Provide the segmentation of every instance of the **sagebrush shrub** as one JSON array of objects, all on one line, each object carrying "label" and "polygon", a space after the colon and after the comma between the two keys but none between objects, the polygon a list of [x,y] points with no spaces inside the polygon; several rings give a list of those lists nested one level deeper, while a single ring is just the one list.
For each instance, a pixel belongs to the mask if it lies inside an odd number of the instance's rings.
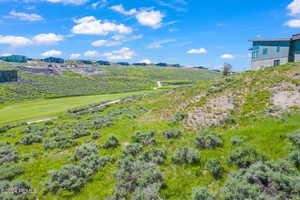
[{"label": "sagebrush shrub", "polygon": [[166,152],[164,150],[160,149],[154,149],[151,151],[146,151],[141,154],[138,158],[143,161],[147,162],[151,162],[159,165],[163,164],[166,158]]},{"label": "sagebrush shrub", "polygon": [[195,142],[197,147],[203,149],[213,149],[218,147],[222,147],[224,142],[223,143],[223,139],[218,135],[206,134],[208,135],[200,135],[196,137],[196,141]]},{"label": "sagebrush shrub", "polygon": [[18,154],[16,148],[8,143],[4,142],[0,142],[0,165],[10,162],[15,162],[19,159]]},{"label": "sagebrush shrub", "polygon": [[209,192],[207,188],[203,187],[196,187],[198,188],[193,188],[192,195],[192,200],[214,200],[214,199],[213,195]]},{"label": "sagebrush shrub", "polygon": [[26,145],[30,145],[36,143],[42,143],[43,139],[41,136],[33,134],[30,134],[26,136],[21,139],[19,143],[22,144]]},{"label": "sagebrush shrub", "polygon": [[91,135],[91,133],[89,131],[85,130],[74,130],[72,134],[72,137],[75,139],[82,138],[80,137],[85,137]]},{"label": "sagebrush shrub", "polygon": [[234,145],[238,146],[239,145],[243,144],[244,141],[243,140],[240,136],[234,136],[236,137],[232,137],[231,140],[231,144]]},{"label": "sagebrush shrub", "polygon": [[240,148],[233,150],[230,152],[227,160],[229,165],[235,165],[239,167],[240,168],[246,168],[255,163],[259,161],[261,161],[265,159],[264,156],[263,156],[257,152],[254,148],[248,147],[240,147]]},{"label": "sagebrush shrub", "polygon": [[35,195],[33,190],[28,183],[23,180],[9,181],[5,181],[0,181],[0,199],[3,200],[24,200],[35,199]]},{"label": "sagebrush shrub", "polygon": [[181,136],[182,132],[179,130],[167,130],[163,132],[163,134],[166,139],[179,138]]},{"label": "sagebrush shrub", "polygon": [[107,149],[114,148],[118,147],[120,145],[119,140],[116,136],[113,135],[109,137],[106,141],[103,146],[103,148]]},{"label": "sagebrush shrub", "polygon": [[93,140],[96,140],[100,138],[101,136],[101,134],[94,132],[94,134],[93,132],[91,136]]},{"label": "sagebrush shrub", "polygon": [[143,147],[141,144],[137,143],[132,143],[134,144],[128,144],[123,152],[122,152],[124,157],[127,156],[136,156],[142,151]]},{"label": "sagebrush shrub", "polygon": [[205,166],[208,171],[216,178],[221,178],[223,174],[224,170],[224,168],[223,168],[221,163],[220,160],[216,159],[211,159],[209,160],[208,160]]},{"label": "sagebrush shrub", "polygon": [[232,174],[230,176],[226,181],[222,191],[225,200],[240,199],[264,199],[268,200],[277,199],[298,199],[300,194],[299,181],[299,174],[295,171],[289,166],[285,163],[280,163],[276,164],[272,162],[258,162],[245,169],[240,169],[239,171]]},{"label": "sagebrush shrub", "polygon": [[75,149],[75,156],[74,156],[76,160],[79,160],[91,155],[97,152],[98,150],[98,146],[96,144],[92,143],[85,143],[81,145]]},{"label": "sagebrush shrub", "polygon": [[294,165],[296,168],[300,168],[300,150],[294,150],[296,151],[292,151],[289,155],[289,161],[291,161]]},{"label": "sagebrush shrub", "polygon": [[178,148],[172,158],[172,161],[177,164],[195,164],[200,162],[199,152],[196,149],[187,147],[182,147]]},{"label": "sagebrush shrub", "polygon": [[139,132],[136,132],[134,136],[132,138],[134,142],[141,144],[144,146],[151,145],[155,145],[156,143],[155,134],[156,133],[151,131],[149,132],[137,131]]},{"label": "sagebrush shrub", "polygon": [[66,149],[77,145],[78,144],[72,137],[64,136],[59,135],[51,139],[45,140],[44,141],[44,147],[46,150],[49,149],[56,149],[54,148]]},{"label": "sagebrush shrub", "polygon": [[24,171],[24,167],[22,165],[18,164],[14,164],[10,165],[9,164],[5,164],[0,166],[0,180],[4,180],[11,179],[23,173]]},{"label": "sagebrush shrub", "polygon": [[300,131],[299,131],[297,132],[296,132],[292,135],[288,137],[293,144],[295,146],[299,148],[300,148]]}]

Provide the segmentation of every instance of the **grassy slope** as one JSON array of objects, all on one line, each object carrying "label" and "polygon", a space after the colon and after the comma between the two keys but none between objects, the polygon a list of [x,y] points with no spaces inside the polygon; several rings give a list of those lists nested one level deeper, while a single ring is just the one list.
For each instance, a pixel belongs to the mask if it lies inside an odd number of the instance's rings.
[{"label": "grassy slope", "polygon": [[35,120],[47,118],[56,116],[70,109],[73,109],[79,107],[86,106],[91,104],[109,101],[113,101],[128,96],[150,92],[151,91],[140,91],[138,92],[132,92],[116,94],[99,95],[87,96],[67,97],[61,98],[47,99],[43,99],[33,100],[6,106],[0,109],[0,126],[3,125],[10,124],[8,123],[26,122],[30,120]]},{"label": "grassy slope", "polygon": [[[0,102],[7,102],[13,100],[34,99],[32,98],[65,96],[85,95],[106,94],[151,89],[156,86],[156,81],[169,80],[188,80],[193,81],[208,80],[219,76],[218,73],[206,70],[191,69],[173,68],[145,67],[127,67],[113,66],[105,67],[97,66],[106,73],[89,76],[84,76],[71,72],[67,72],[60,76],[54,76],[31,74],[19,71],[19,76],[22,81],[18,83],[0,84]],[[17,63],[0,63],[0,69],[11,69],[20,64]]]},{"label": "grassy slope", "polygon": [[[289,74],[293,74],[300,69],[290,65],[274,69],[268,69],[264,71],[243,73],[235,76],[238,81],[232,83],[225,89],[213,93],[208,98],[226,93],[226,91],[236,91],[243,87],[242,83],[251,85],[251,81],[247,80],[250,76],[256,84],[242,95],[249,99],[242,104],[234,115],[238,118],[238,123],[219,126],[211,129],[215,132],[221,134],[224,139],[224,147],[213,150],[200,150],[201,164],[197,165],[174,165],[171,161],[171,157],[177,147],[184,146],[195,147],[194,141],[198,130],[186,129],[181,122],[173,127],[167,122],[176,112],[176,108],[201,92],[206,92],[211,83],[185,88],[181,88],[171,91],[146,97],[131,104],[125,103],[113,106],[105,110],[101,115],[106,115],[112,110],[117,110],[125,107],[139,105],[149,110],[135,119],[130,119],[121,115],[119,119],[114,119],[114,125],[100,130],[102,137],[95,142],[102,145],[111,134],[119,136],[122,146],[113,150],[100,150],[100,154],[111,154],[118,161],[121,149],[124,149],[124,144],[132,142],[131,137],[136,130],[152,130],[157,132],[156,138],[158,142],[157,147],[167,150],[167,162],[161,166],[166,186],[161,192],[163,199],[174,200],[186,200],[190,199],[192,188],[199,186],[207,186],[212,191],[217,192],[224,182],[229,173],[237,169],[227,165],[226,161],[229,151],[235,148],[230,141],[233,136],[241,136],[247,144],[256,148],[260,154],[261,153],[271,160],[277,160],[286,157],[292,146],[286,137],[296,130],[300,130],[300,113],[295,113],[274,117],[261,115],[268,104],[267,98],[256,99],[265,91],[266,83],[278,83]],[[116,163],[109,165],[98,172],[88,184],[78,193],[62,196],[62,194],[42,194],[43,185],[49,178],[48,171],[58,169],[63,165],[74,162],[71,158],[75,148],[70,148],[66,150],[44,150],[42,144],[35,144],[30,146],[16,145],[22,157],[29,157],[30,159],[21,163],[26,167],[25,173],[16,179],[27,180],[38,193],[40,199],[74,199],[78,200],[93,199],[104,199],[112,194],[115,188],[116,180],[113,174],[117,168]],[[220,158],[226,170],[225,176],[219,180],[215,180],[204,167],[206,161],[211,158]],[[19,132],[25,128],[21,127],[12,130],[2,136],[0,140],[14,143],[24,136]],[[167,140],[162,137],[162,131],[168,129],[180,129],[185,131],[180,139]],[[82,123],[92,115],[86,114],[77,119],[70,116],[55,120],[56,126],[70,122]],[[78,139],[80,143],[91,141],[90,136]],[[191,105],[192,107],[200,106],[203,101]],[[34,157],[33,154],[43,152],[43,155]],[[45,125],[41,122],[40,127]],[[188,112],[190,108],[183,111]]]}]

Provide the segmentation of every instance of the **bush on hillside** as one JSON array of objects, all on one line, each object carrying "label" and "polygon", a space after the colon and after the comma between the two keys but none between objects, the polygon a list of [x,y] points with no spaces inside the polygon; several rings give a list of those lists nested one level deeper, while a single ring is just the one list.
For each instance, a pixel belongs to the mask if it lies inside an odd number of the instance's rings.
[{"label": "bush on hillside", "polygon": [[169,124],[172,125],[174,125],[184,120],[187,116],[187,114],[183,112],[177,112],[173,118],[169,120]]},{"label": "bush on hillside", "polygon": [[26,145],[30,145],[36,143],[42,143],[43,139],[41,136],[33,134],[30,134],[26,136],[21,139],[19,143],[22,144]]},{"label": "bush on hillside", "polygon": [[194,188],[192,192],[192,200],[213,200],[215,199],[211,193],[209,192],[207,188],[203,187],[196,187],[198,188]]},{"label": "bush on hillside", "polygon": [[103,167],[108,163],[113,161],[113,158],[110,156],[106,156],[94,154],[89,155],[91,156],[87,156],[80,160],[79,166],[84,169],[87,169],[87,172],[89,176],[93,175],[95,173],[101,168]]},{"label": "bush on hillside", "polygon": [[134,156],[132,157],[136,156],[142,151],[143,147],[142,145],[137,143],[132,143],[134,144],[128,144],[123,152],[122,151],[123,157],[130,156]]},{"label": "bush on hillside", "polygon": [[15,162],[19,159],[16,148],[8,143],[4,142],[0,142],[0,165],[2,165],[6,163],[13,162]]},{"label": "bush on hillside", "polygon": [[300,194],[299,179],[299,174],[295,171],[289,166],[285,163],[280,163],[276,164],[272,162],[258,162],[246,169],[241,169],[237,172],[233,173],[226,181],[224,186],[222,190],[225,200],[240,199],[264,199],[268,200],[275,199],[298,199]]},{"label": "bush on hillside", "polygon": [[239,145],[243,144],[244,141],[243,140],[240,136],[235,136],[231,138],[231,144],[234,145],[239,146]]},{"label": "bush on hillside", "polygon": [[25,200],[34,199],[35,194],[34,192],[28,183],[22,180],[10,181],[5,181],[0,181],[0,199],[3,200]]},{"label": "bush on hillside", "polygon": [[91,155],[97,152],[98,150],[98,148],[96,144],[92,143],[85,143],[81,145],[75,149],[75,153],[74,158],[77,160],[79,160]]},{"label": "bush on hillside", "polygon": [[240,148],[233,150],[229,153],[228,160],[227,160],[229,165],[235,165],[239,167],[240,168],[247,168],[251,165],[259,161],[261,161],[265,159],[264,156],[260,155],[254,148],[248,147],[240,147]]},{"label": "bush on hillside", "polygon": [[163,134],[166,139],[179,138],[181,136],[182,132],[179,130],[167,130],[163,132]]},{"label": "bush on hillside", "polygon": [[293,145],[299,148],[300,148],[300,132],[298,131],[299,132],[295,132],[293,135],[289,136],[290,141],[294,144]]},{"label": "bush on hillside", "polygon": [[156,144],[155,133],[151,131],[149,132],[138,131],[138,133],[137,131],[133,137],[132,136],[133,142],[135,142],[141,144],[144,146],[150,145],[154,145]]},{"label": "bush on hillside", "polygon": [[120,145],[119,140],[116,136],[113,135],[109,137],[106,141],[103,146],[103,148],[107,149],[114,148],[118,147]]},{"label": "bush on hillside", "polygon": [[154,149],[151,151],[147,151],[141,154],[138,158],[143,161],[145,162],[158,164],[159,165],[163,164],[166,158],[166,152],[164,150],[160,149]]},{"label": "bush on hillside", "polygon": [[117,187],[112,199],[116,200],[121,199],[131,199],[130,196],[133,196],[133,199],[139,199],[143,197],[153,197],[153,199],[161,199],[159,196],[159,191],[161,187],[163,179],[162,174],[156,165],[152,163],[148,163],[140,160],[136,160],[126,157],[119,162],[119,169],[116,173],[117,181]]},{"label": "bush on hillside", "polygon": [[180,147],[179,149],[178,147],[175,153],[172,158],[172,161],[176,164],[195,164],[200,162],[199,152],[195,149],[187,147]]},{"label": "bush on hillside", "polygon": [[213,135],[209,134],[207,135],[200,135],[196,137],[196,142],[195,142],[197,147],[203,149],[213,149],[218,147],[222,147],[224,142],[223,143],[223,139],[218,135]]},{"label": "bush on hillside", "polygon": [[100,138],[101,136],[101,134],[94,132],[94,134],[93,132],[91,136],[93,140],[96,140]]},{"label": "bush on hillside", "polygon": [[66,136],[63,136],[59,135],[52,139],[46,140],[44,142],[44,147],[46,150],[49,149],[56,149],[54,148],[66,149],[77,145],[78,144],[75,140],[70,137]]},{"label": "bush on hillside", "polygon": [[23,173],[24,171],[24,167],[22,165],[18,164],[13,164],[11,165],[5,164],[0,166],[0,180],[4,180],[11,179]]},{"label": "bush on hillside", "polygon": [[289,161],[291,161],[296,168],[300,168],[300,150],[297,150],[293,151],[290,153],[288,159],[289,157]]},{"label": "bush on hillside", "polygon": [[89,136],[92,134],[86,130],[82,130],[78,129],[76,130],[74,130],[72,134],[72,138],[75,139],[77,139],[83,137]]},{"label": "bush on hillside", "polygon": [[216,159],[211,159],[209,160],[208,160],[205,166],[207,170],[211,173],[214,178],[221,178],[224,172],[224,168],[223,168],[221,163],[220,160]]},{"label": "bush on hillside", "polygon": [[113,125],[113,121],[112,120],[109,116],[104,115],[102,116],[98,116],[96,120],[95,118],[93,121],[93,128],[96,129],[100,129],[112,126]]}]

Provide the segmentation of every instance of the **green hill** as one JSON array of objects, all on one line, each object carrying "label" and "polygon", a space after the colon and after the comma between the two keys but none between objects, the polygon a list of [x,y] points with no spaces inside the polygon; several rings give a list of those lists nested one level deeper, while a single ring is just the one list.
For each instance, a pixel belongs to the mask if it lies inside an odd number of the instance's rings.
[{"label": "green hill", "polygon": [[99,73],[91,74],[80,73],[70,69],[62,67],[61,70],[55,71],[47,70],[47,66],[45,69],[35,69],[27,68],[25,67],[31,64],[17,63],[0,63],[0,69],[17,69],[19,76],[19,82],[15,83],[0,84],[0,103],[9,101],[49,97],[74,96],[86,95],[105,94],[128,92],[130,91],[147,90],[155,88],[158,81],[179,81],[186,81],[184,80],[195,82],[203,80],[209,80],[220,75],[218,73],[206,70],[193,69],[189,69],[169,67],[162,68],[158,67],[130,67],[110,66],[106,67],[100,66],[91,66],[87,65],[87,68],[95,69],[99,71]]},{"label": "green hill", "polygon": [[[275,68],[269,68],[259,71],[250,71],[208,81],[196,82],[191,85],[160,91],[146,95],[142,94],[124,98],[118,103],[111,105],[93,105],[79,109],[74,109],[54,120],[15,127],[3,127],[0,146],[0,181],[0,187],[16,188],[24,192],[14,196],[9,193],[1,194],[13,199],[23,197],[45,199],[85,199],[180,200],[219,199],[224,200],[239,199],[298,199],[300,195],[299,181],[300,153],[300,118],[300,69],[299,64],[288,64]],[[153,73],[142,67],[136,73]],[[170,76],[169,78],[160,76],[159,80],[177,80]],[[116,68],[112,73],[121,73]],[[178,80],[188,80],[179,76]]]}]

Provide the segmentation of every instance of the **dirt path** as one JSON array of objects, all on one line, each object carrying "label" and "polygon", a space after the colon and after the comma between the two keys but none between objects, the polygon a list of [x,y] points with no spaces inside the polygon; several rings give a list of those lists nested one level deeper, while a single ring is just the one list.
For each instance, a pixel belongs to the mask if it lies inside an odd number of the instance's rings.
[{"label": "dirt path", "polygon": [[[44,122],[56,119],[59,117],[50,117],[48,118],[41,119],[29,121],[28,120],[27,124],[31,124],[35,123]],[[117,100],[103,104],[99,105],[98,107],[106,106],[115,104],[120,102],[122,100],[118,99],[120,100]]]}]

